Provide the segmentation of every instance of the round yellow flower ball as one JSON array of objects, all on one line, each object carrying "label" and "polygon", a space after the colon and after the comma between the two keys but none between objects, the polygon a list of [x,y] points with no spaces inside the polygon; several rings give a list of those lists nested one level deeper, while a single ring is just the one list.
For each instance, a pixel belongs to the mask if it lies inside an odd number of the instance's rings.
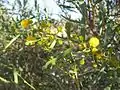
[{"label": "round yellow flower ball", "polygon": [[98,46],[99,44],[100,43],[98,38],[94,37],[92,37],[91,39],[90,37],[89,43],[90,47],[93,47],[94,48]]},{"label": "round yellow flower ball", "polygon": [[31,23],[29,19],[24,19],[26,20],[22,20],[21,23],[22,28],[26,29],[26,27],[27,29],[30,23]]}]

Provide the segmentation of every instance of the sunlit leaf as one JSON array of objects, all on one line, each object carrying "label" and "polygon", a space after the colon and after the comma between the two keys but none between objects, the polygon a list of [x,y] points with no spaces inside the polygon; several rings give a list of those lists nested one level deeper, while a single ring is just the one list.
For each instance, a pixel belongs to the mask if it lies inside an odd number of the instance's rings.
[{"label": "sunlit leaf", "polygon": [[55,65],[56,63],[56,58],[52,57],[49,59],[49,61],[42,67],[46,69],[49,65]]},{"label": "sunlit leaf", "polygon": [[34,90],[36,90],[33,86],[26,81],[19,73],[18,75],[24,82],[26,84]]},{"label": "sunlit leaf", "polygon": [[83,36],[79,36],[80,41],[83,42],[84,41],[84,37]]},{"label": "sunlit leaf", "polygon": [[50,48],[53,49],[56,43],[56,40],[55,40],[51,43]]},{"label": "sunlit leaf", "polygon": [[14,78],[14,81],[17,85],[18,83],[18,73],[14,68],[13,74]]},{"label": "sunlit leaf", "polygon": [[96,68],[97,68],[97,64],[95,63],[93,63],[93,67]]},{"label": "sunlit leaf", "polygon": [[62,32],[62,26],[58,26],[58,28],[57,26],[58,32]]},{"label": "sunlit leaf", "polygon": [[4,51],[15,41],[19,38],[20,34],[15,37],[6,45],[4,50],[2,51]]},{"label": "sunlit leaf", "polygon": [[2,77],[0,77],[0,80],[6,83],[10,83],[11,82],[7,80]]},{"label": "sunlit leaf", "polygon": [[58,42],[61,46],[63,43],[64,42],[60,39],[58,39]]},{"label": "sunlit leaf", "polygon": [[80,59],[80,65],[84,65],[85,63],[84,57],[81,61]]},{"label": "sunlit leaf", "polygon": [[111,90],[111,86],[107,86],[109,87],[105,87],[104,90]]}]

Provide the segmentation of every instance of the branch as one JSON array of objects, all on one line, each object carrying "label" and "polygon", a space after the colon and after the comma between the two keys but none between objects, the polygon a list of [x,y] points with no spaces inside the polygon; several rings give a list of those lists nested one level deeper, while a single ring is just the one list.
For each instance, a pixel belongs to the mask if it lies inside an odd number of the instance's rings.
[{"label": "branch", "polygon": [[75,23],[80,23],[80,21],[71,19],[67,17],[64,16],[64,15],[60,15],[67,20],[68,20]]}]

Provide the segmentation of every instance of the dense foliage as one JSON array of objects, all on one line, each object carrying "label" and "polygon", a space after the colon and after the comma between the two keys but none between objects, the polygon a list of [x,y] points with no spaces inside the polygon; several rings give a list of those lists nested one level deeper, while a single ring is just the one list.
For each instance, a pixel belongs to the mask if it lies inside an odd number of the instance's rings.
[{"label": "dense foliage", "polygon": [[[47,11],[41,12],[38,3],[37,5],[37,0],[35,0],[35,5],[32,9],[28,8],[27,4],[29,0],[23,0],[23,4],[20,0],[16,0],[14,5],[12,9],[6,9],[2,2],[0,2],[0,84],[1,82],[0,90],[119,90],[120,86],[120,24],[119,20],[120,4],[119,0],[84,0],[86,1],[80,0],[56,0],[56,2],[63,11],[61,21],[55,20],[50,18],[50,15],[47,15]],[[68,12],[76,10],[82,15],[82,18],[74,20],[68,15]],[[15,8],[17,3],[19,7]]]}]

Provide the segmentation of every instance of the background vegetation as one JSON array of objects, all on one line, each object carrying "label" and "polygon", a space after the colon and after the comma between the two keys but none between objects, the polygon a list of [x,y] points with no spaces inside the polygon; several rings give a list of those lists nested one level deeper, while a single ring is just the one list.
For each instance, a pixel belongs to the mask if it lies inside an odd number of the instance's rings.
[{"label": "background vegetation", "polygon": [[[120,4],[119,0],[60,0],[56,0],[56,2],[64,13],[61,16],[61,20],[56,20],[51,18],[47,13],[46,8],[44,11],[46,12],[41,12],[36,0],[33,8],[32,9],[28,8],[27,4],[30,0],[23,0],[23,4],[20,0],[16,0],[14,5],[12,9],[8,9],[4,6],[4,2],[0,0],[0,84],[0,90],[119,90],[120,86],[120,17]],[[74,20],[72,19],[69,14],[70,11],[74,12],[77,10],[82,16],[81,20],[80,18]]]}]

